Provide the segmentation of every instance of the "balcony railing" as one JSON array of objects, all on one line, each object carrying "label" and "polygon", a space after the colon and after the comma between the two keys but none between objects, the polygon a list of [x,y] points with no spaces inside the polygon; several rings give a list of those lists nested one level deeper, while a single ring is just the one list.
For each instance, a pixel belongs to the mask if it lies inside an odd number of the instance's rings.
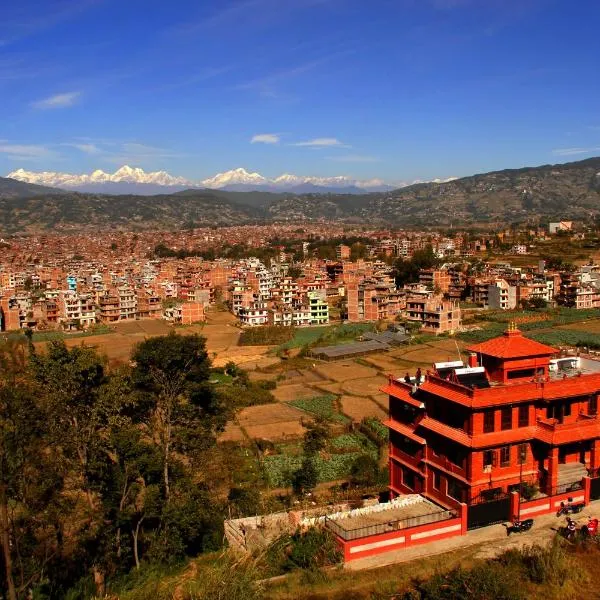
[{"label": "balcony railing", "polygon": [[418,451],[413,456],[399,449],[392,445],[390,452],[390,456],[399,460],[402,462],[414,467],[420,471],[422,470],[421,465],[424,456],[422,451]]},{"label": "balcony railing", "polygon": [[427,447],[425,456],[428,463],[434,466],[437,466],[452,474],[465,478],[467,477],[467,470],[464,468],[450,461],[447,457],[436,455],[429,446]]},{"label": "balcony railing", "polygon": [[552,443],[564,443],[580,441],[600,434],[600,421],[597,415],[588,415],[580,414],[576,420],[566,423],[561,422],[557,419],[551,419],[537,418],[538,437],[547,442]]}]

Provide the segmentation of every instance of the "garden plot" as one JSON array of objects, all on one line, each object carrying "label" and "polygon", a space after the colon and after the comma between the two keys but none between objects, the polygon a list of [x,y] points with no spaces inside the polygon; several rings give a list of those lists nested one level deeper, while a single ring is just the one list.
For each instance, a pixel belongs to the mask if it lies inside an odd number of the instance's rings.
[{"label": "garden plot", "polygon": [[342,394],[342,383],[337,382],[335,383],[321,383],[313,384],[313,388],[327,394],[331,394],[338,395]]},{"label": "garden plot", "polygon": [[398,357],[402,360],[409,361],[414,364],[414,367],[429,368],[436,362],[441,362],[458,359],[458,354],[456,346],[450,347],[446,345],[442,347],[431,345],[417,347],[413,350],[406,352]]},{"label": "garden plot", "polygon": [[375,417],[381,419],[387,419],[387,413],[379,405],[369,398],[352,396],[342,396],[341,402],[343,413],[349,416],[354,422],[359,422],[365,417]]},{"label": "garden plot", "polygon": [[331,380],[340,382],[355,379],[377,376],[377,370],[370,367],[366,367],[353,361],[341,361],[333,363],[322,363],[315,366],[315,371],[325,378]]},{"label": "garden plot", "polygon": [[[359,433],[340,435],[329,440],[327,450],[316,457],[317,478],[320,483],[345,479],[349,477],[352,466],[359,456],[366,454],[378,459],[378,449],[367,437]],[[267,479],[271,485],[278,487],[289,486],[292,473],[302,466],[302,458],[296,446],[284,446],[279,448],[283,453],[266,456],[263,461],[264,468]]]},{"label": "garden plot", "polygon": [[289,385],[280,385],[272,392],[276,399],[281,402],[288,402],[299,399],[315,397],[315,390],[310,388],[303,384],[291,384]]},{"label": "garden plot", "polygon": [[304,428],[300,422],[303,417],[306,418],[307,414],[287,404],[279,403],[250,407],[243,409],[238,415],[238,422],[246,431],[251,438],[261,438],[273,440],[291,436],[299,437],[303,434]]},{"label": "garden plot", "polygon": [[341,384],[342,391],[347,394],[357,396],[372,396],[380,392],[380,388],[388,384],[388,378],[381,376],[376,376],[374,377],[356,379],[352,379]]},{"label": "garden plot", "polygon": [[328,393],[327,395],[318,396],[308,399],[301,399],[290,402],[290,405],[300,409],[312,415],[340,423],[348,423],[348,418],[338,412],[336,403],[337,397]]}]

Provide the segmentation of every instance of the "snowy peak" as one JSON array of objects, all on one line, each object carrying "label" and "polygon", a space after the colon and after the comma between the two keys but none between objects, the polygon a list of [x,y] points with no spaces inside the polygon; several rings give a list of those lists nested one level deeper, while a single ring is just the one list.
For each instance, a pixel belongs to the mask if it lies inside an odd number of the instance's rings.
[{"label": "snowy peak", "polygon": [[81,189],[91,184],[126,183],[133,184],[147,184],[161,186],[194,187],[198,185],[181,177],[174,177],[164,171],[146,172],[140,168],[133,168],[125,164],[112,174],[107,173],[99,169],[94,171],[90,174],[75,174],[52,172],[30,172],[21,168],[8,174],[7,177],[30,183],[35,183],[57,187],[77,189]]},{"label": "snowy peak", "polygon": [[249,172],[242,168],[237,168],[223,173],[219,173],[213,177],[205,179],[200,183],[205,187],[218,189],[233,185],[250,185],[263,186],[268,184],[268,180],[258,173],[254,172]]},{"label": "snowy peak", "polygon": [[324,177],[302,176],[286,173],[273,178],[267,178],[257,172],[251,172],[241,167],[220,173],[198,182],[171,175],[165,171],[147,172],[141,168],[124,165],[111,174],[99,169],[89,174],[73,174],[47,171],[41,172],[27,171],[21,168],[10,173],[6,176],[24,182],[81,191],[90,191],[104,193],[167,193],[188,188],[204,188],[228,190],[248,190],[308,192],[345,192],[386,191],[394,188],[378,179],[363,181],[344,176]]}]

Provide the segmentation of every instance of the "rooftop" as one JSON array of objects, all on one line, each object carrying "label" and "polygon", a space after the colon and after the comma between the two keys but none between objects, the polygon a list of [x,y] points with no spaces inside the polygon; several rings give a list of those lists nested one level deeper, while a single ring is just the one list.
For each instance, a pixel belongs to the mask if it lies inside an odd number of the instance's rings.
[{"label": "rooftop", "polygon": [[523,336],[522,332],[512,325],[503,335],[467,348],[470,352],[505,359],[514,359],[527,357],[546,356],[550,356],[558,352],[552,347],[527,338]]}]

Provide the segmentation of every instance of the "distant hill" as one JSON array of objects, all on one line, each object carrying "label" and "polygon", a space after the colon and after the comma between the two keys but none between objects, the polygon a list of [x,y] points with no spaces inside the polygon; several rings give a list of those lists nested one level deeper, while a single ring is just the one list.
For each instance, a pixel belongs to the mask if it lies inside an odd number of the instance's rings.
[{"label": "distant hill", "polygon": [[0,177],[0,199],[11,198],[22,198],[35,196],[45,194],[51,194],[51,195],[64,193],[61,190],[54,188],[18,181],[14,179]]},{"label": "distant hill", "polygon": [[262,220],[262,212],[249,206],[237,205],[210,192],[198,192],[182,197],[176,195],[134,196],[123,195],[117,196],[62,192],[31,197],[11,198],[0,198],[0,231],[10,233],[49,230],[86,230],[119,229],[134,230],[160,228],[173,229],[206,226],[220,226],[255,222]]},{"label": "distant hill", "polygon": [[446,182],[416,184],[393,191],[364,194],[306,193],[236,192],[220,190],[187,190],[176,193],[151,196],[93,194],[68,192],[0,178],[0,232],[30,231],[42,229],[105,228],[116,227],[125,229],[178,228],[196,225],[230,225],[258,222],[297,222],[305,220],[334,220],[338,222],[419,227],[484,225],[501,226],[514,222],[521,223],[562,219],[583,220],[600,214],[600,157],[564,164],[505,170],[471,176]]}]

